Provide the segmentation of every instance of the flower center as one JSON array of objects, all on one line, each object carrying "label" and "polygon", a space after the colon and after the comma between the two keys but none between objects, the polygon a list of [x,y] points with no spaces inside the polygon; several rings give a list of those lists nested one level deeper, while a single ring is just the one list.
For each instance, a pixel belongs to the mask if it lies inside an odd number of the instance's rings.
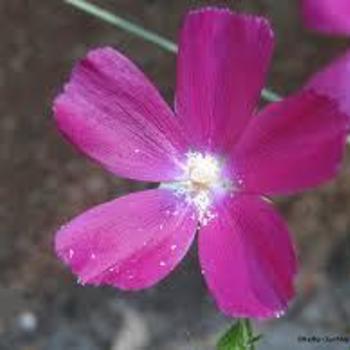
[{"label": "flower center", "polygon": [[173,189],[177,194],[184,197],[186,201],[194,205],[197,210],[200,223],[204,226],[211,219],[216,216],[215,215],[211,208],[213,201],[216,197],[221,195],[232,187],[231,182],[226,179],[223,174],[223,161],[211,154],[196,152],[189,152],[186,156],[186,161],[183,166],[184,174],[182,180],[175,182],[161,185]]},{"label": "flower center", "polygon": [[200,153],[188,153],[188,159],[185,170],[186,175],[187,175],[193,189],[198,191],[205,190],[209,191],[219,183],[220,179],[220,165],[218,160],[211,155],[204,155]]}]

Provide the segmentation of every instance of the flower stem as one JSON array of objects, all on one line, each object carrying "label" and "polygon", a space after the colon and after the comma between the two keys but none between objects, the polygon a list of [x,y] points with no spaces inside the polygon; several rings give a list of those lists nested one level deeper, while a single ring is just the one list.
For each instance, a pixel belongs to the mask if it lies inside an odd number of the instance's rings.
[{"label": "flower stem", "polygon": [[73,6],[91,15],[123,30],[130,33],[135,35],[147,41],[157,45],[165,50],[173,53],[177,53],[177,45],[171,41],[157,34],[147,30],[140,26],[139,26],[112,13],[95,5],[83,0],[63,0],[68,4]]},{"label": "flower stem", "polygon": [[[84,0],[62,0],[66,3],[75,7],[80,10],[116,27],[139,37],[145,40],[158,46],[163,49],[172,53],[177,53],[178,49],[177,45],[173,42],[157,34],[116,15],[108,11],[88,2]],[[262,90],[262,98],[270,102],[274,102],[278,101],[282,99],[282,97],[273,91],[266,88]]]}]

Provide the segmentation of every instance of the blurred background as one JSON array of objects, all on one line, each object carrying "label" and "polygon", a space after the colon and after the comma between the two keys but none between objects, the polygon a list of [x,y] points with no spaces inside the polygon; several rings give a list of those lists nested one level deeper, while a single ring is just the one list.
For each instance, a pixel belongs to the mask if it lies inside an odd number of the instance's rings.
[{"label": "blurred background", "polygon": [[[195,247],[171,276],[156,287],[143,292],[125,293],[109,288],[80,287],[72,275],[56,258],[53,251],[54,232],[61,224],[89,207],[145,186],[114,177],[82,157],[58,135],[52,120],[51,103],[54,96],[59,92],[75,61],[93,47],[111,45],[122,51],[138,64],[152,79],[171,104],[175,79],[175,56],[74,9],[59,0],[0,0],[0,156],[1,160],[0,187],[0,350],[212,350],[219,334],[232,322],[219,313],[206,289],[199,271]],[[285,199],[277,199],[277,205],[286,217],[294,234],[300,262],[300,271],[297,281],[297,296],[285,317],[277,320],[255,323],[255,327],[266,334],[259,348],[263,350],[298,349],[349,349],[350,343],[306,344],[298,341],[299,336],[349,335],[350,303],[350,158],[348,153],[342,173],[335,181],[315,191]],[[297,0],[188,1],[184,0],[95,0],[99,5],[174,40],[183,14],[190,8],[206,4],[224,4],[234,9],[257,13],[271,18],[277,37],[277,47],[271,69],[269,86],[283,95],[294,91],[314,72],[349,47],[349,40],[324,37],[304,31],[299,17]]]}]

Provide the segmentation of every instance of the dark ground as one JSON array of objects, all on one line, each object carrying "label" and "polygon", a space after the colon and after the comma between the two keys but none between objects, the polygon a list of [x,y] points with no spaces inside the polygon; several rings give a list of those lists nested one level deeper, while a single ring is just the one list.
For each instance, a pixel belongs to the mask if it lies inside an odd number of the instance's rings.
[{"label": "dark ground", "polygon": [[[208,294],[198,271],[196,252],[192,252],[172,276],[155,288],[141,293],[124,293],[108,288],[81,287],[54,255],[52,248],[53,233],[63,222],[93,205],[143,187],[125,180],[114,178],[76,153],[57,133],[52,122],[50,106],[53,97],[58,92],[74,61],[90,48],[107,44],[117,47],[137,62],[156,83],[168,100],[172,100],[175,72],[175,58],[170,54],[101,22],[82,14],[57,0],[0,0],[0,138],[1,142],[0,205],[0,350],[206,350],[212,349],[217,334],[230,322],[218,313]],[[255,324],[266,334],[259,350],[298,349],[349,349],[350,344],[305,344],[298,342],[298,335],[347,335],[350,327],[350,248],[350,159],[348,155],[342,174],[337,180],[317,191],[278,201],[278,205],[294,231],[299,253],[301,269],[297,282],[298,296],[285,317],[275,321]],[[290,0],[225,1],[234,8],[253,11],[270,17],[277,32],[278,44],[272,67],[269,85],[282,93],[292,92],[312,73],[349,45],[349,41],[312,35],[303,30],[297,14],[296,1]],[[215,2],[175,0],[101,0],[95,2],[174,40],[182,13],[193,5]]]}]

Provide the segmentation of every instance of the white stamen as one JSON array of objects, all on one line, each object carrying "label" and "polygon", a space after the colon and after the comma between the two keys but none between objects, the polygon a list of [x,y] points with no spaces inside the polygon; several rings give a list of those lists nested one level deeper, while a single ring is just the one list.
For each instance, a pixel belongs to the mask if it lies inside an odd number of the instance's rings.
[{"label": "white stamen", "polygon": [[204,155],[200,153],[192,153],[192,152],[188,154],[188,161],[186,165],[186,171],[188,175],[191,182],[199,185],[208,187],[218,182],[220,174],[220,169],[219,162],[213,156],[209,155]]},{"label": "white stamen", "polygon": [[223,176],[223,166],[222,162],[211,154],[205,154],[197,152],[188,152],[186,162],[183,167],[184,175],[182,180],[177,182],[162,184],[162,187],[171,188],[178,196],[184,196],[186,201],[192,204],[196,207],[199,221],[200,221],[201,225],[205,225],[216,216],[211,209],[211,207],[214,197],[221,192],[230,190],[232,186],[230,182]]}]

